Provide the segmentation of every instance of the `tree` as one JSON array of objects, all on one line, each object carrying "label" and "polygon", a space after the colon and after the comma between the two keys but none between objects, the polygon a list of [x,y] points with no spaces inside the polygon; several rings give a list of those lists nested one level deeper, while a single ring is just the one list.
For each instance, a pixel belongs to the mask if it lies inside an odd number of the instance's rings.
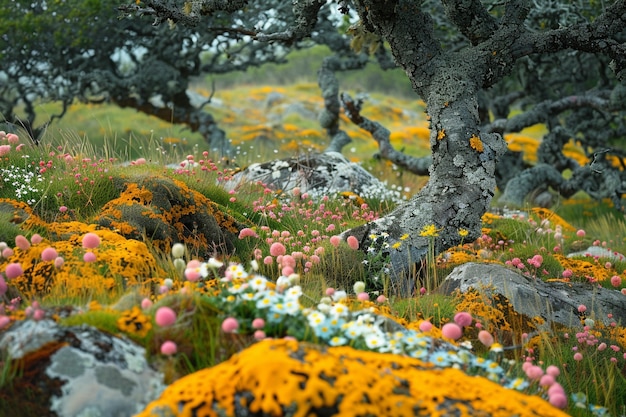
[{"label": "tree", "polygon": [[[458,42],[450,42],[451,36],[441,37],[442,28],[434,23],[440,18],[422,1],[396,0],[356,0],[332,2],[341,13],[356,12],[364,31],[381,37],[388,44],[397,64],[404,69],[414,90],[426,103],[431,126],[430,142],[432,154],[429,182],[411,200],[380,219],[347,232],[358,238],[362,248],[371,245],[371,235],[387,234],[392,248],[389,253],[396,282],[407,292],[412,290],[416,271],[431,249],[436,253],[465,241],[477,238],[481,232],[481,217],[488,209],[496,187],[496,162],[505,154],[507,146],[498,129],[484,127],[486,109],[480,106],[483,93],[510,75],[522,60],[540,58],[565,51],[573,51],[608,57],[615,82],[623,83],[626,76],[626,47],[621,39],[626,21],[626,1],[618,0],[595,6],[596,14],[579,16],[576,20],[557,27],[532,28],[529,23],[539,2],[524,0],[491,1],[467,0],[442,0],[440,5],[449,24],[444,30],[454,32]],[[244,9],[261,2],[204,0],[189,3],[170,0],[147,0],[141,10],[155,15],[159,21],[167,20],[196,26],[201,25],[201,16]],[[289,28],[280,32],[257,31],[253,38],[261,42],[284,42],[292,44],[316,33],[321,12],[329,12],[325,0],[302,0],[293,2],[294,24]]]},{"label": "tree", "polygon": [[[132,108],[168,122],[183,124],[195,132],[200,132],[213,150],[227,154],[230,149],[228,140],[211,115],[202,109],[211,99],[199,104],[189,93],[190,83],[199,75],[240,70],[267,62],[283,62],[286,53],[284,47],[250,41],[247,26],[259,25],[269,30],[281,30],[285,24],[270,17],[263,9],[253,8],[235,15],[237,21],[218,15],[209,18],[211,29],[202,32],[183,26],[174,31],[166,25],[152,25],[150,18],[120,18],[117,0],[68,0],[59,2],[33,1],[2,2],[0,9],[2,20],[0,28],[0,115],[6,122],[24,127],[36,144],[50,122],[63,116],[68,106],[75,100],[87,103],[111,102],[121,107]],[[36,121],[36,104],[38,100],[58,101],[62,104],[62,111],[45,122]],[[291,14],[290,7],[275,8],[288,18]]]}]

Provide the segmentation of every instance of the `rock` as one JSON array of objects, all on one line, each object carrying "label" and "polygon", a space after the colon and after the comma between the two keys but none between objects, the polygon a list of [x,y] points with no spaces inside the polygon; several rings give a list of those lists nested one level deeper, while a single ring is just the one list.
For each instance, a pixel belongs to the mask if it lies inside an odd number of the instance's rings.
[{"label": "rock", "polygon": [[143,348],[124,338],[119,338],[87,325],[64,327],[51,320],[25,320],[14,323],[6,332],[0,334],[0,349],[24,369],[0,394],[0,415],[15,415],[16,410],[20,410],[19,417],[40,416],[71,417],[89,416],[110,417],[127,417],[139,411],[158,396],[164,388],[162,375],[150,368],[145,358],[145,352]]},{"label": "rock", "polygon": [[611,313],[614,321],[626,323],[626,298],[620,292],[600,287],[589,283],[556,281],[548,282],[524,276],[502,265],[467,263],[457,267],[445,278],[439,290],[445,294],[450,295],[457,289],[463,294],[471,288],[483,293],[496,294],[506,297],[516,312],[530,320],[539,316],[544,322],[537,325],[539,330],[549,330],[555,324],[571,327],[581,326],[581,318],[578,312],[578,306],[584,304],[587,308],[586,317],[608,324],[607,314]]},{"label": "rock", "polygon": [[301,193],[307,193],[313,198],[336,195],[343,192],[351,192],[363,198],[400,201],[401,199],[400,193],[390,190],[381,182],[359,165],[348,161],[342,154],[335,152],[327,152],[319,154],[310,154],[262,163],[256,163],[233,175],[231,180],[223,185],[228,189],[233,189],[242,183],[254,183],[259,181],[274,190],[280,190],[284,193],[290,193],[294,188],[299,187]]},{"label": "rock", "polygon": [[325,347],[304,343],[276,339],[259,342],[217,366],[196,372],[178,380],[168,387],[160,398],[147,406],[146,410],[134,417],[217,416],[322,416],[365,415],[382,417],[399,416],[463,415],[482,416],[567,416],[563,412],[553,407],[538,396],[526,395],[480,377],[469,376],[458,369],[451,368],[435,369],[433,365],[405,356],[357,350],[350,347]]},{"label": "rock", "polygon": [[217,204],[198,192],[187,187],[183,182],[164,177],[148,176],[126,181],[123,185],[124,189],[119,198],[111,201],[104,206],[96,220],[100,226],[114,229],[129,239],[144,240],[149,239],[154,246],[167,253],[173,244],[179,242],[185,244],[192,253],[197,253],[201,257],[208,257],[220,253],[231,253],[240,229],[244,227]]},{"label": "rock", "polygon": [[599,246],[590,246],[585,250],[577,252],[569,253],[567,256],[568,258],[581,257],[603,258],[612,261],[624,261],[626,258],[622,253],[616,252],[610,250]]}]

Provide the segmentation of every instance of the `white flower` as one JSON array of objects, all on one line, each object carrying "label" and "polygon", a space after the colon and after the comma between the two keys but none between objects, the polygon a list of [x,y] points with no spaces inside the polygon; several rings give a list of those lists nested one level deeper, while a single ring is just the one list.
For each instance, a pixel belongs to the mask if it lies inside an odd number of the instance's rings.
[{"label": "white flower", "polygon": [[366,335],[365,338],[365,342],[368,348],[375,350],[378,350],[384,347],[385,347],[386,343],[385,339],[379,334],[376,331],[375,333],[371,333]]},{"label": "white flower", "polygon": [[253,278],[248,281],[249,284],[252,289],[257,292],[265,290],[267,286],[267,279],[264,277],[259,275],[255,275]]},{"label": "white flower", "polygon": [[281,292],[290,287],[290,282],[287,276],[281,276],[277,278],[276,285],[276,289],[280,292]]},{"label": "white flower", "polygon": [[209,267],[218,269],[222,267],[224,263],[212,257],[208,260],[208,262],[207,263]]},{"label": "white flower", "polygon": [[254,260],[250,261],[251,268],[255,271],[258,271],[259,267],[258,261]]},{"label": "white flower", "polygon": [[291,299],[296,300],[302,295],[302,290],[300,286],[297,285],[290,288],[286,290],[285,296],[287,299]]},{"label": "white flower", "polygon": [[312,311],[307,317],[307,319],[310,325],[315,328],[316,327],[320,326],[326,319],[326,317],[323,313],[315,311]]},{"label": "white flower", "polygon": [[358,281],[354,283],[353,288],[355,294],[359,294],[365,291],[365,283],[362,281]]},{"label": "white flower", "polygon": [[333,317],[343,317],[347,315],[349,311],[348,307],[347,306],[340,303],[337,303],[332,306],[330,313]]},{"label": "white flower", "polygon": [[332,296],[333,301],[338,302],[342,300],[347,298],[347,294],[346,291],[340,290],[336,291],[335,291]]},{"label": "white flower", "polygon": [[184,256],[185,252],[185,246],[181,243],[175,243],[172,247],[171,252],[173,257],[176,258],[181,258]]}]

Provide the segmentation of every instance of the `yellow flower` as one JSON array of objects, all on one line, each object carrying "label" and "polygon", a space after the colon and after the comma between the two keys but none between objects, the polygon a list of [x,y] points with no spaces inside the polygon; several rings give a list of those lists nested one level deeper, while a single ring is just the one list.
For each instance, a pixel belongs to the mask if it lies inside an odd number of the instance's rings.
[{"label": "yellow flower", "polygon": [[443,230],[441,229],[437,229],[434,224],[430,224],[430,225],[423,226],[425,227],[420,231],[420,236],[425,237],[435,237],[439,236],[439,231]]},{"label": "yellow flower", "polygon": [[139,307],[135,306],[131,310],[125,311],[117,321],[118,328],[123,332],[140,337],[145,337],[151,329],[152,325],[149,317],[143,314]]},{"label": "yellow flower", "polygon": [[468,235],[469,231],[465,229],[461,228],[458,232],[461,237],[466,237]]},{"label": "yellow flower", "polygon": [[392,247],[394,249],[398,249],[401,245],[403,243],[399,242],[397,242],[393,244]]},{"label": "yellow flower", "polygon": [[437,132],[437,140],[441,140],[445,138],[446,135],[445,130],[446,129],[442,129],[442,130]]},{"label": "yellow flower", "polygon": [[398,239],[402,240],[406,240],[409,236],[410,235],[406,233],[404,234]]}]

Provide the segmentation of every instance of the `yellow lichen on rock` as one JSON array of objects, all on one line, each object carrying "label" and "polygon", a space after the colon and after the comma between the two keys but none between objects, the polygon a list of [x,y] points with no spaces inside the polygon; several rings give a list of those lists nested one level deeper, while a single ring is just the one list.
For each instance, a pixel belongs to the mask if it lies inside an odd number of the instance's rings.
[{"label": "yellow lichen on rock", "polygon": [[537,396],[528,396],[516,391],[507,389],[484,378],[473,377],[453,368],[436,369],[431,365],[412,358],[395,355],[355,350],[349,347],[324,347],[284,340],[266,340],[256,344],[217,366],[188,375],[169,386],[160,397],[135,417],[175,416],[180,417],[237,416],[243,413],[268,416],[285,416],[303,417],[316,415],[359,416],[444,416],[448,415],[467,416],[563,416],[567,415]]}]

